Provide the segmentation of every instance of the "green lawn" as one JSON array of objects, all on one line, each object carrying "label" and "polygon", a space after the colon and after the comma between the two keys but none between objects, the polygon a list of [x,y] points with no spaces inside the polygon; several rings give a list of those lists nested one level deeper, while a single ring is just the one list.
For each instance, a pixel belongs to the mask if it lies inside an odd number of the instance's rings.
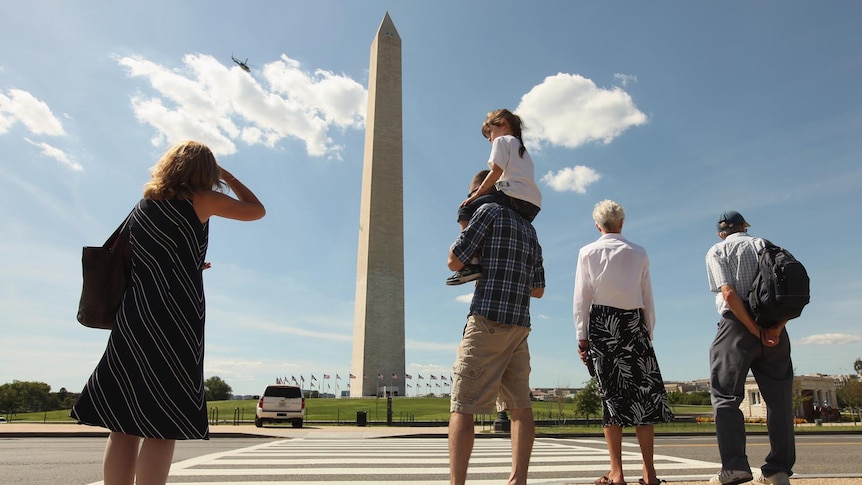
[{"label": "green lawn", "polygon": [[[384,398],[330,399],[306,399],[306,420],[311,421],[338,422],[356,422],[356,411],[366,411],[368,422],[387,421],[387,400]],[[393,422],[449,422],[449,398],[393,398],[392,402]],[[253,400],[230,400],[208,402],[208,412],[211,420],[232,422],[235,416],[242,421],[253,421],[257,401]],[[571,403],[565,404],[562,408],[556,403],[537,401],[533,403],[536,420],[558,420],[562,411],[562,419],[574,419]],[[24,413],[13,416],[13,420],[39,421],[71,421],[68,410],[34,413]],[[687,407],[684,413],[711,413],[711,408],[707,407]],[[488,416],[492,421],[496,414]]]},{"label": "green lawn", "polygon": [[[311,421],[340,422],[356,422],[357,411],[366,411],[368,422],[387,421],[387,400],[371,398],[351,399],[333,399],[306,399],[306,420]],[[393,412],[393,421],[398,422],[416,421],[431,422],[436,421],[447,422],[449,417],[449,400],[445,398],[394,398],[392,402]],[[253,421],[257,400],[230,400],[228,401],[213,401],[208,403],[208,414],[211,420],[217,418],[218,422],[225,421],[232,422],[236,416],[240,421]],[[21,413],[9,417],[14,421],[44,421],[49,422],[72,421],[67,410],[32,413]]]},{"label": "green lawn", "polygon": [[[387,400],[371,398],[346,399],[306,399],[306,420],[323,424],[355,424],[358,410],[366,412],[369,426],[387,422]],[[449,398],[393,398],[392,402],[393,424],[400,425],[414,422],[446,424],[449,418]],[[539,425],[537,433],[601,433],[600,419],[591,415],[589,425],[573,424],[575,418],[570,402],[560,407],[557,403],[535,401],[533,405],[535,419],[545,422],[554,421],[554,425]],[[253,421],[257,401],[253,400],[208,402],[208,413],[211,420],[218,424],[249,423]],[[714,432],[714,423],[675,422],[656,426],[656,433]],[[34,413],[24,413],[10,416],[11,421],[50,422],[71,422],[68,410]],[[711,416],[711,406],[690,406],[679,405],[671,407],[677,415],[700,415]],[[844,426],[815,427],[810,425],[797,427],[797,431],[861,431],[862,426],[848,423]],[[491,414],[476,417],[477,422],[490,426],[497,414]],[[750,431],[765,431],[765,424],[749,424],[746,428]]]}]

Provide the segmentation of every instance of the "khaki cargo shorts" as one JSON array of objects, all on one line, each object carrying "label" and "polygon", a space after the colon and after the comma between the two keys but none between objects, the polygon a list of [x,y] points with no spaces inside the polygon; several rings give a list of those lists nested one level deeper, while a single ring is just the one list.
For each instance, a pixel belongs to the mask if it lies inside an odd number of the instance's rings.
[{"label": "khaki cargo shorts", "polygon": [[457,351],[452,383],[450,411],[471,414],[484,414],[489,412],[496,402],[498,411],[531,408],[529,380],[530,370],[530,358],[527,340],[531,328],[498,323],[487,319],[480,315],[469,315],[463,337]]}]

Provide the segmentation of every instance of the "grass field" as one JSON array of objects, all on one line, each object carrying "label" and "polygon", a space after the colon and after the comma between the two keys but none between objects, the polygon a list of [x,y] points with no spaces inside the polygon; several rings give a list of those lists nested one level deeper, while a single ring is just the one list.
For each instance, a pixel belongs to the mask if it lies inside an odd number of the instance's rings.
[{"label": "grass field", "polygon": [[[306,420],[316,422],[356,422],[356,411],[365,411],[369,422],[387,421],[387,400],[383,398],[345,398],[343,399],[306,399]],[[392,398],[393,421],[398,423],[419,422],[434,422],[447,423],[449,418],[449,398],[426,398]],[[208,402],[208,413],[211,420],[232,422],[235,418],[241,421],[251,421],[254,417],[257,400],[230,400]],[[576,418],[570,402],[561,406],[556,403],[537,401],[533,403],[536,420],[571,420]],[[16,414],[10,418],[17,421],[71,421],[68,410],[60,410],[45,412]],[[711,414],[710,406],[674,406],[674,412],[680,414]],[[492,421],[497,414],[488,415]]]},{"label": "grass field", "polygon": [[[323,425],[352,425],[356,423],[357,411],[365,411],[369,426],[387,423],[387,400],[371,398],[345,399],[306,399],[306,421]],[[392,403],[392,420],[394,425],[409,425],[419,423],[425,426],[445,426],[449,418],[449,398],[393,398]],[[537,433],[601,433],[600,419],[591,415],[589,424],[583,424],[583,416],[574,416],[571,403],[560,405],[556,403],[536,401],[533,405],[535,419],[540,422]],[[219,425],[245,424],[253,422],[257,400],[231,400],[208,402],[208,413],[211,423]],[[688,419],[656,426],[656,433],[714,432],[714,425],[710,423],[695,423]],[[71,422],[68,410],[17,414],[9,417],[11,421],[46,422]],[[671,408],[679,416],[711,416],[711,406],[692,406],[678,405]],[[862,431],[862,426],[848,423],[842,426],[817,427],[806,425],[797,427],[798,432],[827,430],[836,432],[847,431]],[[477,423],[490,426],[496,418],[496,414],[476,416]],[[746,426],[749,431],[763,431],[766,427],[760,423]]]}]

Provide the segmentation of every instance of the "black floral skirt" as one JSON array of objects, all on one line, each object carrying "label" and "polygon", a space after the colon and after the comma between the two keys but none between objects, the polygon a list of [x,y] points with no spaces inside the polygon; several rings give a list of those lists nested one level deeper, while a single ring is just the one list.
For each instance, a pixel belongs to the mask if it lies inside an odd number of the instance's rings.
[{"label": "black floral skirt", "polygon": [[655,353],[644,321],[642,309],[626,310],[600,305],[593,305],[590,312],[589,337],[591,352],[603,406],[603,426],[632,426],[670,422],[674,417],[667,400],[667,396]]}]

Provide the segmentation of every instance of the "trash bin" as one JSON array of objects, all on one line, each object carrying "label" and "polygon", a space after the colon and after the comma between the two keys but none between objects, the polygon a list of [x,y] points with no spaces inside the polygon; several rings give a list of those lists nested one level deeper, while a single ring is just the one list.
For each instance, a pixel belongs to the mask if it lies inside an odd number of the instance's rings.
[{"label": "trash bin", "polygon": [[364,427],[367,425],[367,412],[365,411],[357,411],[356,414],[356,422],[357,426]]},{"label": "trash bin", "polygon": [[511,431],[511,422],[508,417],[507,413],[504,410],[498,413],[497,419],[493,422],[493,428],[494,432],[503,432],[507,433]]}]

